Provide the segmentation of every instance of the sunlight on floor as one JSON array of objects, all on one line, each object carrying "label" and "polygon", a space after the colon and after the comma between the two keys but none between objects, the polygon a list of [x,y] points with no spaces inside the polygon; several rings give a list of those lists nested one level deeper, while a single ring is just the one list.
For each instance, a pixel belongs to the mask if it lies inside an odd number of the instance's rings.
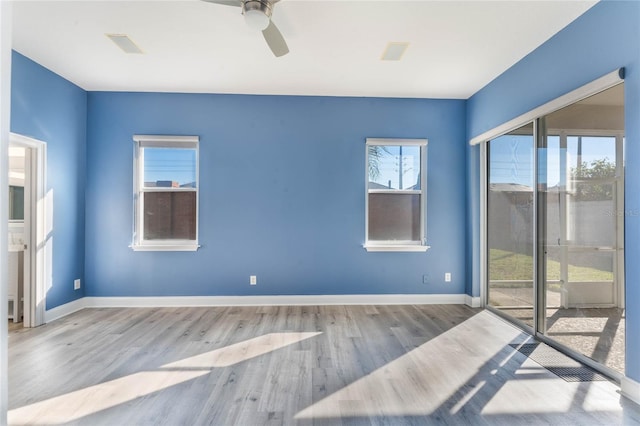
[{"label": "sunlight on floor", "polygon": [[[492,375],[492,370],[512,354],[499,354],[505,350],[504,340],[525,339],[524,335],[513,327],[502,327],[500,339],[485,339],[482,345],[477,344],[477,330],[495,328],[495,317],[487,313],[480,313],[411,351],[301,411],[296,415],[296,419],[373,416],[420,416],[429,415],[447,403],[455,410],[468,403]],[[399,341],[409,341],[411,336],[399,334],[399,330],[394,330]],[[465,359],[465,365],[458,365],[461,359]],[[442,353],[450,353],[450,357],[443,357]],[[488,361],[492,363],[489,369]]]},{"label": "sunlight on floor", "polygon": [[207,374],[208,370],[197,370],[195,371],[150,371],[137,373],[59,396],[9,411],[8,418],[10,424],[53,424],[69,422],[83,417],[167,388]]},{"label": "sunlight on floor", "polygon": [[593,333],[599,334],[603,333],[609,319],[608,317],[597,318],[577,317],[566,317],[555,319],[552,326],[548,329],[548,333],[560,332],[571,333],[577,335]]},{"label": "sunlight on floor", "polygon": [[[620,403],[609,395],[615,395],[615,385],[608,382],[568,383],[532,360],[518,355],[505,342],[522,343],[531,338],[510,326],[496,324],[496,318],[484,311],[343,388],[335,390],[332,394],[297,413],[294,419],[329,419],[339,417],[416,416],[428,416],[442,410],[454,415],[464,410],[485,415],[506,415],[530,413],[567,413],[576,403],[574,397],[579,387],[587,386],[594,390],[584,402],[586,411],[615,411]],[[395,331],[397,339],[405,343],[410,342],[410,336]],[[481,337],[477,330],[492,330]],[[598,395],[600,399],[594,399],[590,395]],[[451,354],[447,358],[441,354]]]},{"label": "sunlight on floor", "polygon": [[14,424],[37,423],[35,424],[53,424],[73,421],[94,413],[113,407],[190,380],[209,374],[212,368],[228,367],[268,353],[321,334],[321,332],[285,332],[283,333],[271,333],[181,360],[163,365],[157,370],[140,372],[38,402],[9,411],[9,423]]},{"label": "sunlight on floor", "polygon": [[164,365],[163,368],[203,368],[226,367],[257,357],[278,349],[303,340],[322,334],[321,332],[287,332],[285,333],[272,333],[224,347],[219,349]]},{"label": "sunlight on floor", "polygon": [[[566,383],[552,373],[547,372],[545,379],[539,376],[535,378],[527,381],[527,387],[523,387],[520,381],[507,382],[503,384],[499,392],[494,395],[490,400],[486,402],[482,410],[483,415],[502,414],[535,413],[566,413],[571,409],[574,392],[549,392],[560,380],[567,389],[575,389],[575,384]],[[522,396],[524,391],[525,397]]]}]

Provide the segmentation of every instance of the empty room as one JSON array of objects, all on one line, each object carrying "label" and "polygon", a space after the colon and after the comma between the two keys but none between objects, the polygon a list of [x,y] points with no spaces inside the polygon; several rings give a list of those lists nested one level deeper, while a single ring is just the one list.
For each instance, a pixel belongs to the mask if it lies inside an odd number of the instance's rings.
[{"label": "empty room", "polygon": [[622,0],[400,1],[229,0],[53,1],[0,1],[0,302],[0,425],[360,425],[497,424],[640,425],[640,19],[640,2]]}]

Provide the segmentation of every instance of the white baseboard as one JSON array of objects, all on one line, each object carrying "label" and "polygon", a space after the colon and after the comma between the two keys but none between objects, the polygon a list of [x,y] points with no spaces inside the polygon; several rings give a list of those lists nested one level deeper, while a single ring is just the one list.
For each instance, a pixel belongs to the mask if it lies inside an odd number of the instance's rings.
[{"label": "white baseboard", "polygon": [[85,298],[81,298],[73,301],[45,311],[44,322],[47,323],[63,317],[78,311],[86,307],[86,302]]},{"label": "white baseboard", "polygon": [[415,294],[391,294],[387,295],[288,295],[266,296],[187,296],[165,297],[87,297],[85,302],[87,307],[166,307],[189,306],[275,306],[330,305],[384,305],[415,304],[466,304],[465,295],[447,295],[437,294],[433,295]]},{"label": "white baseboard", "polygon": [[172,296],[150,297],[85,297],[49,310],[45,311],[45,322],[50,322],[85,308],[114,307],[161,307],[216,306],[271,306],[348,305],[369,305],[454,304],[465,304],[472,307],[480,306],[479,299],[462,294],[388,294],[384,295],[376,294],[366,295],[289,295],[267,296]]},{"label": "white baseboard", "polygon": [[621,391],[622,395],[629,399],[637,404],[640,404],[640,383],[633,380],[627,377],[623,377],[621,380]]},{"label": "white baseboard", "polygon": [[465,295],[465,301],[464,303],[468,306],[473,308],[477,308],[481,307],[481,298],[479,297],[474,297],[467,295]]}]

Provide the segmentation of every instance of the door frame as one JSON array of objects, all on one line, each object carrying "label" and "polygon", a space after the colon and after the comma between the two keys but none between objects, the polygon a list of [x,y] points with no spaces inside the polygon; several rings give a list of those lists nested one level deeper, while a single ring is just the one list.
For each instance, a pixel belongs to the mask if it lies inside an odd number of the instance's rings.
[{"label": "door frame", "polygon": [[51,196],[47,191],[46,173],[47,169],[47,146],[45,142],[11,132],[8,145],[28,148],[25,157],[25,206],[29,206],[25,211],[25,218],[24,222],[26,242],[25,261],[24,310],[24,327],[35,327],[45,323],[46,300],[46,291],[51,280],[52,260],[52,241],[51,236],[52,224],[50,212]]}]

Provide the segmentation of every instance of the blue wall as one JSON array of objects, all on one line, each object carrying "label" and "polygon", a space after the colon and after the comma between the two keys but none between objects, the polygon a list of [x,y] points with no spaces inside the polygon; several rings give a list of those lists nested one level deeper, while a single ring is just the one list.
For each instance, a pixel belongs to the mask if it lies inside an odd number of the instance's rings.
[{"label": "blue wall", "polygon": [[[620,67],[626,68],[625,91],[626,162],[625,173],[625,209],[634,213],[640,210],[640,114],[640,2],[630,1],[604,1],[597,4],[570,25],[468,100],[467,126],[469,139]],[[640,380],[640,364],[637,360],[640,355],[640,261],[640,216],[627,214],[625,221],[626,300],[627,304],[626,341],[627,376],[635,380]],[[473,235],[474,253],[479,253],[478,225],[479,197],[470,194],[470,208],[475,214],[470,216],[468,227]],[[478,168],[468,171],[469,188],[477,188],[479,180]],[[477,162],[478,156],[478,147],[467,147],[467,156]],[[479,282],[474,274],[473,294],[479,293]],[[473,268],[479,268],[475,254]]]},{"label": "blue wall", "polygon": [[51,234],[53,241],[53,267],[51,275],[51,286],[47,293],[47,309],[51,308],[84,296],[84,289],[73,291],[73,280],[79,278],[84,281],[84,249],[85,243],[84,224],[87,99],[85,91],[20,54],[13,51],[12,56],[11,131],[16,133],[43,141],[47,143],[48,164],[47,177],[48,191],[53,191],[53,228]]},{"label": "blue wall", "polygon": [[[465,101],[400,99],[89,92],[88,123],[86,221],[86,256],[87,296],[380,294],[429,293],[462,294],[465,290],[465,162]],[[200,249],[196,252],[133,252],[130,248],[132,229],[132,159],[134,134],[199,135],[200,139]],[[431,249],[425,253],[369,253],[364,250],[365,137],[428,138],[427,233]],[[258,275],[258,286],[248,286],[250,274]],[[444,272],[453,272],[453,283],[444,284]],[[430,284],[422,284],[423,273],[430,275]]]}]

